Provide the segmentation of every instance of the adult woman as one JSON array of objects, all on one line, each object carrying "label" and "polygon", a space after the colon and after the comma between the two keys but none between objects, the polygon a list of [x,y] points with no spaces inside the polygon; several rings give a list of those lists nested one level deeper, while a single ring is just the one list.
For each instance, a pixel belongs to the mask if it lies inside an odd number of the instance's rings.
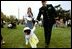
[{"label": "adult woman", "polygon": [[33,20],[32,22],[33,18],[33,14],[31,8],[29,6],[27,13],[27,15],[25,17],[25,23],[26,25],[25,26],[30,28],[31,30],[33,27]]}]

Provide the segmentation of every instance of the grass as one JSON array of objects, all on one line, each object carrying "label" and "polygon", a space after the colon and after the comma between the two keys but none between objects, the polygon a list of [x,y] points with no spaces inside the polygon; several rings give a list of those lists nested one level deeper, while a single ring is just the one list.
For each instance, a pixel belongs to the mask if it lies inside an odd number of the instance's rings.
[{"label": "grass", "polygon": [[[23,30],[24,26],[22,25],[17,25],[17,29],[9,29],[5,26],[4,28],[1,28],[1,33],[3,37],[3,38],[5,41],[6,42],[5,45],[1,45],[1,48],[28,48],[29,47],[30,49],[30,45],[26,46],[25,43],[24,35]],[[61,28],[57,28],[53,27],[52,32],[51,39],[50,43],[49,48],[71,48],[71,28],[69,27]],[[43,27],[41,27],[37,26],[35,32],[35,33],[39,39],[38,48],[44,48],[45,43],[44,32]]]}]

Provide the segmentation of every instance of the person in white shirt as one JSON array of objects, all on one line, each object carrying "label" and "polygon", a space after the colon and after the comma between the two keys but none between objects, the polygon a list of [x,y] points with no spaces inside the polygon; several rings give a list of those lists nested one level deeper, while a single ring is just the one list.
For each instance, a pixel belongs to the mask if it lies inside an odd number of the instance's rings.
[{"label": "person in white shirt", "polygon": [[12,26],[12,24],[8,24],[8,28],[11,28]]},{"label": "person in white shirt", "polygon": [[71,26],[71,20],[69,18],[68,22],[68,26]]},{"label": "person in white shirt", "polygon": [[25,26],[30,28],[31,30],[33,27],[33,21],[31,21],[35,18],[33,18],[33,14],[31,8],[29,6],[27,13],[24,18],[25,18]]}]

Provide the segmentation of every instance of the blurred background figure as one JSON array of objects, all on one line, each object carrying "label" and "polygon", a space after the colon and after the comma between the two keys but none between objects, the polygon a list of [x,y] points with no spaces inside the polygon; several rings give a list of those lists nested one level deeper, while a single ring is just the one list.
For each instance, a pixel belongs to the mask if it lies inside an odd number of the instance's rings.
[{"label": "blurred background figure", "polygon": [[[5,40],[4,42],[3,37],[1,33],[1,45],[6,43],[5,42]],[[4,28],[3,24],[3,20],[1,16],[1,29]]]},{"label": "blurred background figure", "polygon": [[32,11],[30,7],[29,6],[27,13],[27,15],[25,17],[25,26],[30,28],[31,30],[33,27],[34,20]]}]

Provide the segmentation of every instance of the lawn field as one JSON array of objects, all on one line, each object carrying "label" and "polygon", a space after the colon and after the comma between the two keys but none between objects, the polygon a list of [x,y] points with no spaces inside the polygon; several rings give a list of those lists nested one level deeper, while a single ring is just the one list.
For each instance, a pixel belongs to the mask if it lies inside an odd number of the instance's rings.
[{"label": "lawn field", "polygon": [[[0,48],[30,48],[30,45],[26,46],[25,44],[25,40],[23,30],[24,26],[22,25],[17,25],[17,28],[15,29],[8,29],[5,25],[4,28],[1,28],[1,33],[5,42],[5,44],[0,46],[2,47]],[[50,43],[49,48],[71,48],[71,28],[69,27],[61,28],[57,27],[59,28],[53,27],[52,32],[51,39]],[[37,26],[35,32],[35,33],[39,39],[38,48],[44,48],[45,44],[44,32],[43,27],[41,27]]]}]

